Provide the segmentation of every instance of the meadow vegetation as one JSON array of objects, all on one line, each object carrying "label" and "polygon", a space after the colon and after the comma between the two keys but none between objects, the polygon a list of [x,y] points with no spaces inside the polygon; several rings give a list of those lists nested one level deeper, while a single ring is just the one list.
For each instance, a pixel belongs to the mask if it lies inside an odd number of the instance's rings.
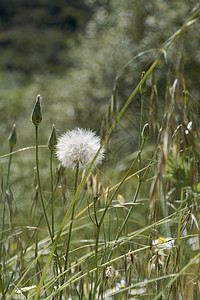
[{"label": "meadow vegetation", "polygon": [[[200,122],[198,74],[199,70],[199,39],[198,35],[200,8],[194,1],[173,2],[174,8],[172,12],[172,1],[121,1],[101,2],[88,0],[84,2],[89,6],[92,16],[82,32],[76,33],[76,46],[66,52],[71,64],[66,72],[59,70],[59,74],[54,74],[49,71],[47,76],[36,70],[34,75],[21,72],[11,73],[6,66],[2,77],[1,112],[2,120],[1,129],[2,151],[0,158],[1,166],[1,184],[0,275],[1,299],[90,299],[200,299],[200,293],[200,245],[199,223],[200,219],[200,183],[199,179],[200,137]],[[6,136],[12,121],[13,126],[7,142]],[[169,15],[166,23],[163,18],[165,12]],[[142,25],[132,31],[137,22]],[[86,131],[85,127],[98,131]],[[25,74],[30,77],[25,80]]]}]

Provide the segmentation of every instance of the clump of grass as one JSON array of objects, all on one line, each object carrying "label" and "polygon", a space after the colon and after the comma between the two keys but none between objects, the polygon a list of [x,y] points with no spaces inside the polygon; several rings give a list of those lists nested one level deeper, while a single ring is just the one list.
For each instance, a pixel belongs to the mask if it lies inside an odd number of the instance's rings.
[{"label": "clump of grass", "polygon": [[[10,139],[10,153],[0,158],[9,157],[6,185],[4,189],[3,212],[0,249],[1,255],[0,286],[2,299],[18,299],[18,295],[27,299],[95,299],[120,298],[127,299],[133,296],[142,296],[146,299],[177,298],[198,299],[200,294],[198,273],[199,245],[199,198],[200,194],[199,177],[199,124],[197,116],[189,105],[192,100],[187,93],[182,61],[178,56],[179,66],[173,82],[168,81],[166,89],[166,105],[163,113],[157,142],[147,162],[145,157],[147,144],[158,126],[158,117],[154,121],[145,119],[144,110],[148,96],[147,78],[152,75],[152,92],[150,96],[151,104],[157,91],[154,72],[162,57],[167,57],[167,51],[189,26],[193,25],[200,11],[198,10],[186,22],[163,46],[163,50],[158,50],[158,55],[148,70],[143,73],[140,81],[122,108],[117,113],[117,90],[121,74],[116,80],[106,116],[101,128],[101,142],[93,132],[80,129],[76,129],[59,138],[57,143],[54,125],[46,147],[50,150],[50,161],[49,174],[41,180],[40,171],[38,128],[42,120],[40,95],[37,96],[32,116],[32,121],[35,127],[35,147],[28,147],[24,152],[34,148],[37,180],[35,180],[34,188],[38,187],[42,209],[39,220],[37,214],[38,207],[33,215],[35,227],[30,227],[27,219],[27,228],[31,231],[26,233],[24,228],[18,229],[17,225],[9,227],[6,206],[6,199],[9,207],[8,191],[11,167],[11,157],[24,149],[13,152],[15,141],[15,126]],[[109,170],[97,168],[97,163],[103,159],[103,149],[106,149],[106,159],[108,164],[110,159],[109,151],[112,147],[112,134],[133,99],[139,91],[141,108],[137,150],[130,164],[117,176],[108,178]],[[55,176],[53,166],[55,149],[62,165],[57,168]],[[80,168],[85,169],[81,179]],[[28,236],[26,245],[24,234]],[[75,167],[75,174],[70,169]],[[73,145],[69,142],[73,139]],[[45,222],[41,222],[44,216]]]}]

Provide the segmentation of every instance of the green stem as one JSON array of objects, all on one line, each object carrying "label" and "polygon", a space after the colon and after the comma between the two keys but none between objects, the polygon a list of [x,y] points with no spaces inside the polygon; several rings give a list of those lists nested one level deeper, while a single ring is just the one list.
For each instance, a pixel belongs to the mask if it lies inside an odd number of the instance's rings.
[{"label": "green stem", "polygon": [[[71,219],[71,221],[69,229],[67,244],[66,251],[65,259],[64,272],[66,271],[67,267],[69,253],[69,249],[71,237],[73,223],[75,208],[75,204],[76,204],[75,202],[72,208]],[[78,183],[79,166],[79,164],[77,164],[76,167],[75,183],[74,190],[74,195],[76,194]],[[59,298],[59,300],[62,300],[62,296],[63,290],[61,290]],[[65,274],[62,279],[62,281],[61,285],[63,285],[65,280]]]},{"label": "green stem", "polygon": [[[26,246],[23,251],[23,254],[25,254],[33,239],[37,231],[37,229],[35,229],[30,239],[26,245]],[[48,207],[51,202],[52,204],[52,198],[54,195],[58,185],[59,181],[57,179],[57,181],[54,188],[53,192],[47,203],[46,208],[47,210],[47,206]],[[38,228],[43,218],[44,214],[42,214],[37,224],[37,228]]]},{"label": "green stem", "polygon": [[175,268],[177,268],[178,261],[178,257],[180,239],[181,228],[182,212],[182,205],[184,194],[184,189],[185,188],[181,187],[181,196],[180,198],[181,202],[179,215],[178,228],[177,234],[176,247],[175,265]]},{"label": "green stem", "polygon": [[[141,107],[140,122],[139,137],[138,150],[140,150],[142,139],[141,135],[143,126],[143,113],[144,107],[145,93],[142,92],[141,95]],[[142,169],[141,168],[141,156],[140,154],[138,161],[138,170]],[[139,184],[141,184],[141,173],[139,173]]]},{"label": "green stem", "polygon": [[[9,158],[7,174],[5,190],[4,196],[3,209],[2,226],[1,238],[0,247],[0,260],[2,257],[2,246],[4,233],[5,221],[5,216],[6,200],[6,193],[8,189],[9,181],[10,172],[11,162],[11,158],[12,156],[10,155]],[[12,147],[10,147],[10,153],[12,152]]]},{"label": "green stem", "polygon": [[42,206],[44,214],[48,229],[50,237],[51,237],[52,241],[53,244],[53,238],[49,223],[47,215],[45,206],[44,201],[41,185],[39,169],[39,162],[38,145],[38,126],[35,126],[36,145],[36,165],[37,175],[39,191],[42,204]]},{"label": "green stem", "polygon": [[52,197],[51,198],[52,214],[52,236],[54,239],[54,200],[53,193],[54,195],[53,190],[54,190],[53,185],[53,168],[52,164],[53,158],[53,153],[51,150],[50,155],[50,172],[51,188],[51,193]]}]

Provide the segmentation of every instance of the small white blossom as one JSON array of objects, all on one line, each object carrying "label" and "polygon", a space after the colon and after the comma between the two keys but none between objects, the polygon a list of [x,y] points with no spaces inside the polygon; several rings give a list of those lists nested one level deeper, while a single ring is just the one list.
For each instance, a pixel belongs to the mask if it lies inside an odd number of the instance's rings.
[{"label": "small white blossom", "polygon": [[168,238],[160,237],[158,238],[159,239],[153,240],[152,244],[155,248],[156,249],[161,250],[166,249],[171,250],[174,246],[174,240],[172,238]]},{"label": "small white blossom", "polygon": [[[58,159],[65,167],[72,168],[76,167],[78,165],[80,169],[88,168],[93,160],[96,154],[100,147],[100,139],[93,131],[79,128],[78,128],[71,131],[67,131],[65,134],[61,135],[58,139],[56,154]],[[94,166],[101,163],[104,156],[104,149],[102,148],[94,164]]]}]

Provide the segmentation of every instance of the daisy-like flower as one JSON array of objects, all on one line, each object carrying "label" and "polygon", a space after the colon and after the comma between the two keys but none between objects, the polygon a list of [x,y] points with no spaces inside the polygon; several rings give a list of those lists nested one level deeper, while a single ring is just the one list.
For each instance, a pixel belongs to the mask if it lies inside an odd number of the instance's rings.
[{"label": "daisy-like flower", "polygon": [[[71,131],[67,131],[65,134],[61,135],[58,139],[56,154],[58,159],[62,164],[64,166],[70,168],[74,168],[78,165],[80,170],[89,167],[95,156],[100,147],[100,139],[93,131],[79,128],[78,128]],[[101,163],[104,156],[104,149],[102,148],[94,164],[94,166]]]},{"label": "daisy-like flower", "polygon": [[165,252],[166,253],[168,254],[172,249],[175,245],[175,242],[173,238],[171,238],[159,237],[159,238],[155,240],[154,239],[152,243],[154,251],[158,251],[158,254],[162,256]]}]

